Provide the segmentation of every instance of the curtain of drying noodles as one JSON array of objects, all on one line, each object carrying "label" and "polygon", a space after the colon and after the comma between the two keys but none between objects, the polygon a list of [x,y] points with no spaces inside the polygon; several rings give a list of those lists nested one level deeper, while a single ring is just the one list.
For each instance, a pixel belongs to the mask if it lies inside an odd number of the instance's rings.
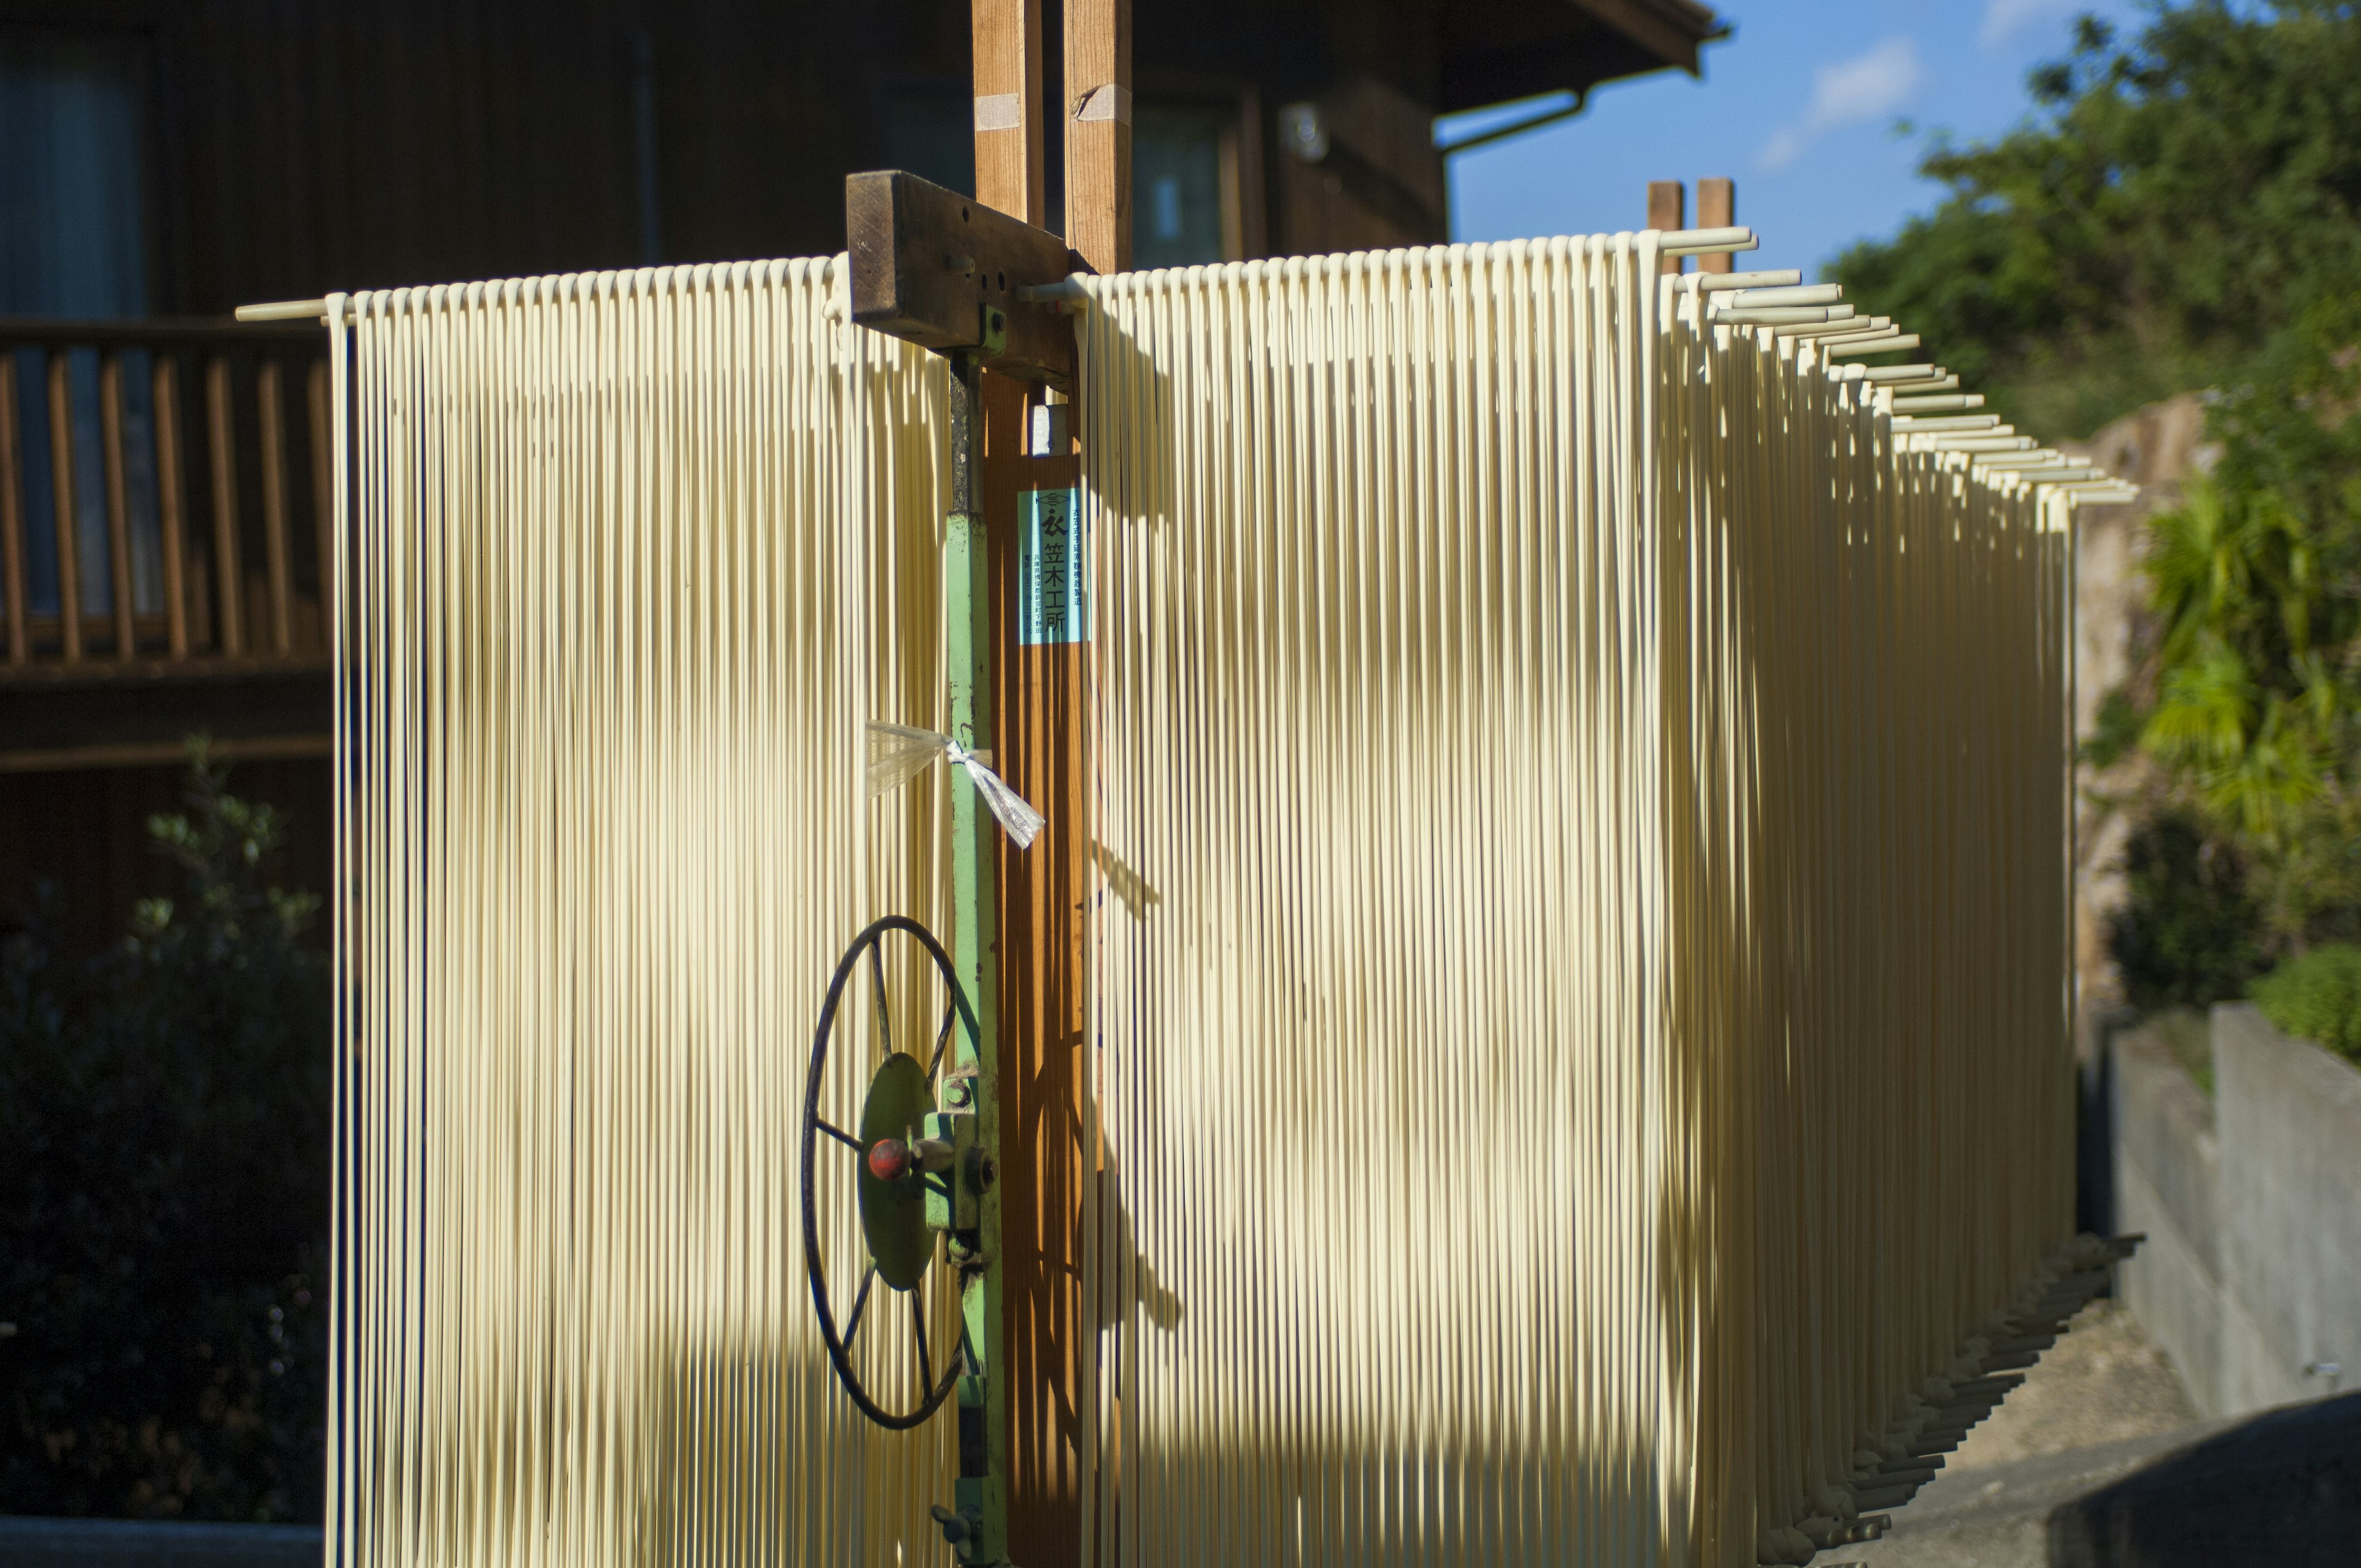
[{"label": "curtain of drying noodles", "polygon": [[[868,1426],[834,1390],[812,1323],[799,1253],[796,1176],[803,1077],[822,987],[851,933],[889,910],[936,922],[942,901],[941,785],[926,777],[872,806],[862,792],[862,724],[873,717],[941,728],[937,565],[947,459],[940,363],[838,322],[828,305],[840,260],[555,278],[338,298],[337,431],[354,480],[340,584],[353,640],[343,680],[341,828],[353,891],[344,926],[330,1555],[347,1564],[928,1562],[940,1546],[925,1508],[950,1494],[950,1422],[905,1436]],[[893,1403],[908,1397],[906,1339],[866,1335],[870,1386]],[[838,1104],[853,1103],[875,1045],[862,1008],[840,1033]],[[851,1286],[862,1260],[850,1195],[822,1210],[835,1278]],[[912,1014],[938,1011],[914,971],[894,978]]]},{"label": "curtain of drying noodles", "polygon": [[1093,1110],[1106,1177],[1087,1229],[1098,1344],[1090,1542],[1099,1563],[1750,1563],[1799,1547],[1789,1528],[1848,1513],[1844,1483],[2070,1227],[2061,511],[1951,455],[1903,452],[1867,383],[1763,331],[1694,326],[1696,302],[1660,280],[1653,239],[1628,236],[1250,264],[1091,280],[1079,424],[1095,514],[1102,863],[1121,868],[1100,917]]}]

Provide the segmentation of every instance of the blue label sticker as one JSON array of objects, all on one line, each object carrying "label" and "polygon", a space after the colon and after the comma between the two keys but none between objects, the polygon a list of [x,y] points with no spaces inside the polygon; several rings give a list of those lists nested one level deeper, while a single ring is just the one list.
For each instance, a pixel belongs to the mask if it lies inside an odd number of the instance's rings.
[{"label": "blue label sticker", "polygon": [[1022,645],[1087,643],[1091,639],[1090,578],[1091,556],[1088,530],[1082,520],[1077,488],[1019,491],[1019,549],[1016,614],[1017,641]]}]

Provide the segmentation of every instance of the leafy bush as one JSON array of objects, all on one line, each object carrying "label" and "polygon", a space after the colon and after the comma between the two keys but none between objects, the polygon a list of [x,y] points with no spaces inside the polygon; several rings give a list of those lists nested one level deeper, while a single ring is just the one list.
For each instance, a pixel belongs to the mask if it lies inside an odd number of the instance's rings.
[{"label": "leafy bush", "polygon": [[2282,963],[2253,984],[2249,994],[2267,1017],[2284,1033],[2313,1041],[2361,1065],[2361,948],[2338,942],[2319,947]]},{"label": "leafy bush", "polygon": [[2124,42],[2106,22],[2082,17],[2072,55],[2031,73],[2034,115],[2016,130],[1992,142],[1961,146],[1938,136],[1920,168],[1951,192],[1933,214],[1907,224],[1894,238],[1855,246],[1829,269],[1864,312],[1894,315],[2013,420],[2052,438],[2083,434],[2119,414],[2179,391],[2249,380],[2264,346],[2316,304],[2361,290],[2361,16],[2348,0],[2158,3],[2138,35]]},{"label": "leafy bush", "polygon": [[273,809],[236,799],[197,746],[186,813],[151,818],[150,836],[179,865],[184,895],[141,905],[126,938],[93,959],[71,960],[56,950],[41,907],[0,949],[0,1316],[16,1330],[0,1343],[0,1512],[260,1520],[319,1519],[322,1497],[329,1154],[328,993],[324,958],[301,939],[318,901],[270,886],[265,875],[282,828]]},{"label": "leafy bush", "polygon": [[2125,850],[2127,900],[2113,922],[2110,945],[2129,1000],[2145,1013],[2174,1007],[2200,1007],[2242,995],[2259,964],[2259,918],[2235,857],[2217,849],[2186,817],[2168,816],[2136,831]]}]

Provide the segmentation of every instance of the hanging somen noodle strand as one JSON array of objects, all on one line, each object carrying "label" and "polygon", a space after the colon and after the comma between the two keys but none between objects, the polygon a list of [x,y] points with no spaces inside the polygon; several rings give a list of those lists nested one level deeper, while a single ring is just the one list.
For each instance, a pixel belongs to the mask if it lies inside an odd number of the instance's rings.
[{"label": "hanging somen noodle strand", "polygon": [[[1099,872],[1084,1079],[1086,1343],[1073,1346],[1080,1562],[1752,1563],[1842,1535],[1882,1461],[1931,1431],[2005,1309],[2071,1227],[2062,496],[2055,460],[1952,411],[1938,371],[1847,368],[1840,305],[1659,277],[1653,236],[1360,254],[1079,280],[1084,476]],[[807,1047],[844,942],[895,915],[944,929],[953,793],[974,788],[1020,849],[1041,820],[953,730],[944,691],[944,367],[840,319],[836,258],[517,280],[331,300],[346,493],[340,836],[349,880],[342,967],[331,1556],[345,1564],[940,1562],[953,1422],[890,1434],[858,1420],[813,1325],[795,1215]],[[948,1270],[888,1300],[849,1201],[812,1212],[861,1384],[887,1409],[914,1409],[959,1350]],[[820,1089],[852,1104],[884,1052],[928,1053],[947,1004],[936,967],[882,956],[844,995]]]}]

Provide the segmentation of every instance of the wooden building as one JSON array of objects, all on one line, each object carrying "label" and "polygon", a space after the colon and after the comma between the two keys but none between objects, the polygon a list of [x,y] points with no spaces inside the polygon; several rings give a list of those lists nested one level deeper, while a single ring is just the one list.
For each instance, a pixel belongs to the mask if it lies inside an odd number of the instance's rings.
[{"label": "wooden building", "polygon": [[[181,737],[203,729],[241,763],[241,787],[293,810],[296,882],[327,881],[329,685],[319,565],[326,552],[325,389],[318,331],[229,326],[234,305],[358,287],[836,250],[842,243],[842,176],[858,168],[905,167],[952,186],[972,181],[969,6],[961,0],[0,0],[0,923],[45,879],[60,893],[69,939],[86,944],[119,928],[131,901],[168,879],[143,842],[145,816],[175,802]],[[1434,117],[1672,67],[1695,72],[1719,24],[1693,0],[1135,0],[1134,250],[1139,267],[1437,241],[1447,236],[1445,179]],[[1060,211],[1052,125],[1050,209]]]}]

